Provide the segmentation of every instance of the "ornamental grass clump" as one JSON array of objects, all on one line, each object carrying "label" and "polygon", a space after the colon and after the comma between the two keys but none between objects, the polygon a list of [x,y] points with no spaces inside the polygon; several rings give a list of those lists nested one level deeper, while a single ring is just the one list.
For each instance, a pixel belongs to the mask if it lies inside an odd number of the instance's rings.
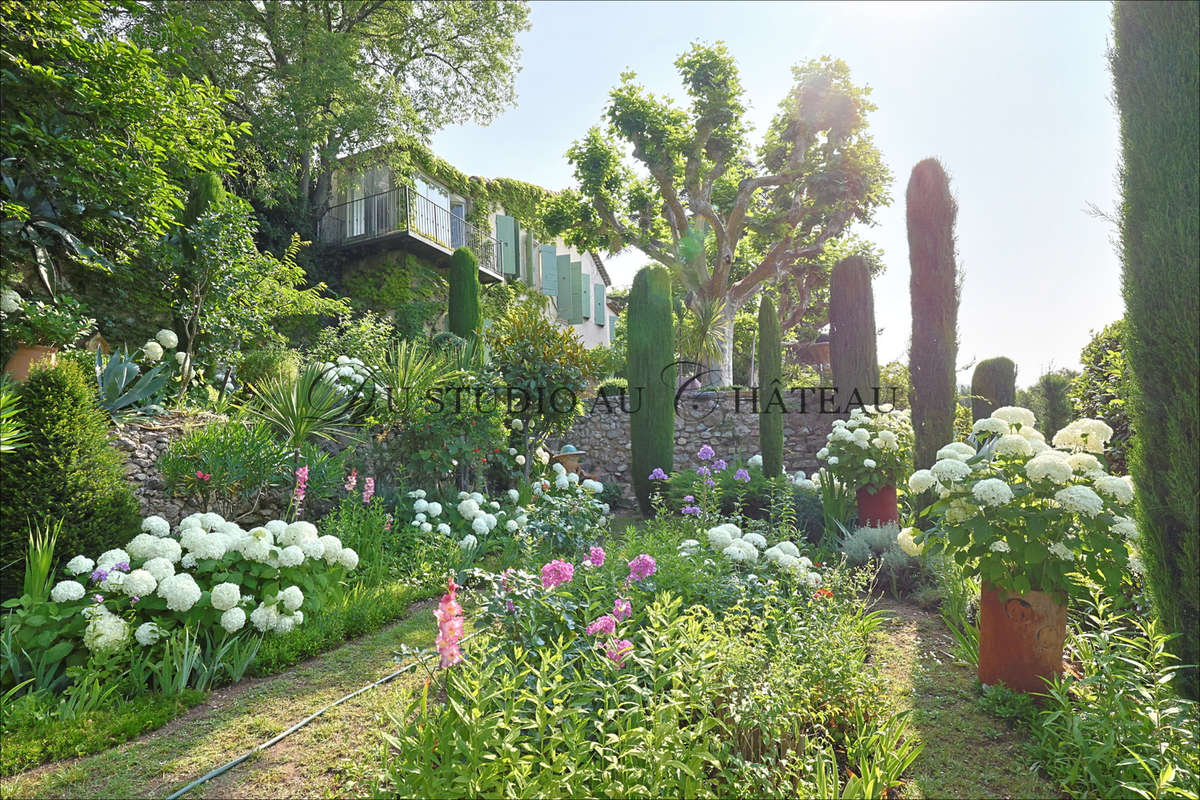
[{"label": "ornamental grass clump", "polygon": [[929,531],[913,536],[914,542],[947,551],[971,574],[1013,592],[1040,591],[1078,593],[1085,577],[1116,593],[1130,558],[1136,529],[1129,515],[1134,492],[1129,478],[1108,475],[1099,457],[1113,431],[1099,420],[1077,420],[1055,434],[1052,448],[1034,427],[1035,417],[1028,409],[1006,406],[974,424],[973,433],[979,448],[958,441],[942,447],[932,468],[914,472],[908,486],[916,495],[931,491],[937,498],[930,513],[935,524]]},{"label": "ornamental grass clump", "polygon": [[913,430],[909,411],[893,409],[885,404],[878,408],[854,409],[847,420],[835,420],[825,447],[818,451],[817,458],[827,463],[829,472],[852,491],[866,487],[872,490],[887,486],[893,486],[912,469]]}]

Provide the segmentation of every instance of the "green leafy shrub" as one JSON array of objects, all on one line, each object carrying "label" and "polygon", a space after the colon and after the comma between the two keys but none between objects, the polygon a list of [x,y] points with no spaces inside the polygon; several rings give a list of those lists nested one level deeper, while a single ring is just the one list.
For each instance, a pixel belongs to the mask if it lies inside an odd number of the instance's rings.
[{"label": "green leafy shrub", "polygon": [[626,375],[635,397],[630,400],[631,478],[635,495],[642,513],[649,514],[651,509],[651,471],[672,472],[673,464],[675,374],[673,347],[674,341],[670,273],[663,267],[647,267],[636,273],[630,293],[627,314],[628,335]]},{"label": "green leafy shrub", "polygon": [[[732,515],[738,512],[751,519],[764,520],[770,517],[773,492],[776,486],[783,486],[788,500],[789,512],[794,515],[796,526],[810,542],[820,542],[824,529],[822,503],[816,491],[799,485],[788,479],[782,479],[775,483],[758,467],[744,465],[738,460],[727,465],[725,469],[701,476],[694,467],[674,472],[665,483],[665,497],[669,508],[680,509],[687,504],[683,498],[688,495],[697,496],[699,487],[707,477],[715,482],[720,501],[717,511],[724,515]],[[738,469],[745,467],[750,480],[746,482],[735,478]]]},{"label": "green leafy shrub", "polygon": [[108,418],[97,402],[93,381],[75,364],[66,364],[36,370],[20,388],[21,422],[28,432],[27,445],[6,455],[1,463],[4,490],[0,494],[0,534],[3,544],[0,560],[4,565],[5,595],[14,569],[20,571],[30,524],[46,525],[61,518],[63,525],[57,552],[102,551],[128,537],[139,525],[138,506],[131,489],[124,479],[122,457],[108,442]]},{"label": "green leafy shrub", "polygon": [[281,485],[281,468],[290,453],[275,438],[269,425],[265,422],[235,419],[194,428],[171,444],[157,463],[167,488],[176,495],[193,498],[206,510],[213,510],[231,519],[242,515],[259,505],[265,491]]},{"label": "green leafy shrub", "polygon": [[289,381],[295,381],[299,374],[300,358],[297,352],[288,348],[276,346],[269,346],[245,352],[237,369],[237,376],[242,385],[257,384],[274,379]]},{"label": "green leafy shrub", "polygon": [[337,324],[321,327],[309,349],[310,356],[315,360],[329,362],[343,355],[358,358],[369,364],[381,364],[398,337],[396,329],[389,319],[372,311],[339,317]]},{"label": "green leafy shrub", "polygon": [[1101,419],[1114,430],[1108,455],[1109,471],[1115,474],[1128,474],[1128,459],[1134,444],[1134,435],[1130,422],[1131,376],[1125,354],[1126,323],[1122,318],[1095,333],[1080,355],[1083,371],[1071,381],[1068,394],[1072,409],[1078,417]]},{"label": "green leafy shrub", "polygon": [[1034,412],[1040,429],[1050,437],[1066,426],[1074,418],[1069,398],[1069,390],[1078,373],[1069,369],[1063,368],[1045,371],[1028,389],[1021,390],[1017,394],[1018,405],[1028,408]]},{"label": "green leafy shrub", "polygon": [[996,408],[1014,405],[1016,401],[1016,365],[1011,359],[1003,357],[982,360],[977,364],[972,376],[971,393],[971,409],[973,421],[989,417]]}]

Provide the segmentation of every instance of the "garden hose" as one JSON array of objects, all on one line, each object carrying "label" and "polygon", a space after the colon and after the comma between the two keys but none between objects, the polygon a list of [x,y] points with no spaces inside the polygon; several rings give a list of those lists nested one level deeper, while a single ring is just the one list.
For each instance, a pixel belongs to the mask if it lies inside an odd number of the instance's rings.
[{"label": "garden hose", "polygon": [[[253,755],[271,747],[307,725],[329,710],[367,691],[390,681],[414,668],[423,661],[435,655],[436,651],[419,656],[412,661],[380,679],[356,690],[325,706],[274,737],[260,744],[237,758],[230,761],[194,780],[166,798],[166,800],[177,800],[192,790],[221,775],[249,759]],[[472,632],[459,641],[464,643],[486,629],[481,629]]]}]

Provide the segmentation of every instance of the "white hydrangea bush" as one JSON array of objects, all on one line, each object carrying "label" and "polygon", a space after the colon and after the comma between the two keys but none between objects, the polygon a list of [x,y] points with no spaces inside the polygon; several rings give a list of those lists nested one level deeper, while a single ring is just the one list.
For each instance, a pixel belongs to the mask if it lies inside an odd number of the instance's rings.
[{"label": "white hydrangea bush", "polygon": [[[732,522],[725,522],[709,528],[704,533],[704,539],[712,549],[718,552],[731,562],[744,566],[757,565],[761,560],[773,565],[782,572],[792,576],[798,582],[813,588],[819,588],[824,580],[811,559],[802,555],[798,546],[785,538],[768,547],[767,537],[755,531],[745,532]],[[687,539],[679,545],[679,552],[684,555],[697,555],[701,543],[694,539]]]},{"label": "white hydrangea bush", "polygon": [[70,558],[63,569],[67,576],[50,588],[51,613],[70,627],[77,620],[83,645],[94,654],[103,654],[133,643],[147,648],[182,627],[208,631],[218,639],[244,631],[266,634],[287,634],[303,623],[305,612],[314,613],[358,563],[358,554],[333,535],[322,536],[313,523],[274,520],[248,530],[214,513],[197,513],[183,519],[173,533],[168,521],[157,515],[144,518],[140,532],[121,548],[110,549],[94,559],[82,554]]},{"label": "white hydrangea bush", "polygon": [[853,409],[847,420],[835,420],[824,447],[817,452],[818,460],[824,461],[834,476],[853,490],[869,486],[880,487],[893,485],[910,471],[914,437],[909,410],[894,410],[890,405],[885,404],[876,409],[872,407]]},{"label": "white hydrangea bush", "polygon": [[356,393],[369,394],[377,391],[379,387],[375,384],[371,370],[361,359],[344,355],[339,355],[331,362],[326,362],[319,365],[323,372],[323,379],[334,387],[337,392],[344,397],[348,397]]},{"label": "white hydrangea bush", "polygon": [[933,493],[937,499],[930,512],[935,525],[929,531],[908,537],[915,549],[927,544],[948,552],[971,573],[1011,591],[1073,592],[1082,588],[1080,576],[1097,582],[1116,592],[1132,555],[1136,529],[1131,518],[1134,489],[1129,477],[1108,474],[1102,457],[1113,430],[1101,420],[1079,419],[1053,435],[1049,444],[1035,425],[1035,415],[1028,409],[1010,406],[997,409],[989,418],[975,421],[972,434],[975,444],[956,442],[941,448],[932,467],[912,473],[907,485],[914,494]]}]

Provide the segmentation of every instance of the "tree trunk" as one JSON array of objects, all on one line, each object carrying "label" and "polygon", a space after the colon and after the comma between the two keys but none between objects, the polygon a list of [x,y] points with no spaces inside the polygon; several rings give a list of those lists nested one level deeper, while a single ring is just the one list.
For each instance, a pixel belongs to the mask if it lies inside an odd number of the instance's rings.
[{"label": "tree trunk", "polygon": [[720,367],[719,386],[729,386],[733,384],[734,325],[737,307],[728,296],[722,314],[722,326],[724,333],[722,351],[722,361]]}]

